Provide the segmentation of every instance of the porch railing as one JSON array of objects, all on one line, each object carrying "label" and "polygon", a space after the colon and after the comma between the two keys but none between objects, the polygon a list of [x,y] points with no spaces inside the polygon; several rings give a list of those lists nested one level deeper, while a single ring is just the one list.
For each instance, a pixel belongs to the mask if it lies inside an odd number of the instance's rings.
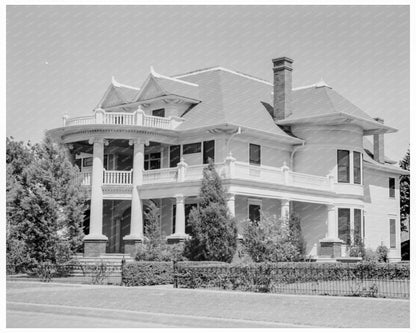
[{"label": "porch railing", "polygon": [[104,175],[103,184],[106,185],[132,185],[132,171],[134,170],[126,171],[117,171],[119,170],[112,171],[104,170]]},{"label": "porch railing", "polygon": [[94,115],[90,116],[86,116],[69,118],[67,115],[63,117],[63,127],[73,126],[77,126],[97,124],[127,126],[138,126],[165,129],[174,129],[181,124],[184,120],[183,118],[175,117],[160,117],[147,115],[140,109],[133,112],[107,112],[101,109],[96,109]]}]

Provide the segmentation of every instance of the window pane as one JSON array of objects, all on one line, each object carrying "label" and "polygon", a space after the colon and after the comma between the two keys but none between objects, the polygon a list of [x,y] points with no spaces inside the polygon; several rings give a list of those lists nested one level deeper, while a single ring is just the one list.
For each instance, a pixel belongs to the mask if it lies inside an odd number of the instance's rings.
[{"label": "window pane", "polygon": [[84,158],[83,161],[83,167],[91,167],[93,162],[93,158],[91,157],[87,157],[89,158]]},{"label": "window pane", "polygon": [[153,116],[161,117],[165,117],[165,109],[155,109],[157,110],[153,110],[152,113]]},{"label": "window pane", "polygon": [[201,143],[197,142],[199,143],[195,143],[187,144],[183,145],[183,154],[187,154],[200,153],[201,151]]},{"label": "window pane", "polygon": [[153,159],[155,160],[150,160],[149,163],[149,169],[152,170],[156,169],[160,169],[160,159]]},{"label": "window pane", "polygon": [[209,163],[209,159],[213,159],[211,160],[214,161],[215,151],[215,141],[213,140],[209,141],[205,141],[203,144],[203,163],[205,164]]},{"label": "window pane", "polygon": [[343,183],[349,183],[350,181],[349,173],[350,173],[349,152],[350,151],[342,150],[338,150],[337,158],[338,160],[338,182]]},{"label": "window pane", "polygon": [[180,161],[180,145],[173,145],[175,146],[170,146],[170,167],[176,167],[177,165]]},{"label": "window pane", "polygon": [[260,165],[261,163],[261,149],[260,145],[252,144],[250,144],[249,149],[249,163],[251,164]]},{"label": "window pane", "polygon": [[174,234],[176,230],[176,204],[173,204],[172,211],[173,214],[172,219],[172,234]]},{"label": "window pane", "polygon": [[390,219],[390,248],[396,248],[396,220],[394,219]]},{"label": "window pane", "polygon": [[393,178],[389,178],[389,196],[392,198],[396,197],[395,196],[395,179]]},{"label": "window pane", "polygon": [[260,205],[249,204],[249,219],[254,222],[256,222],[260,221],[260,212],[261,208]]},{"label": "window pane", "polygon": [[354,209],[354,242],[361,240],[361,210],[359,209]]},{"label": "window pane", "polygon": [[361,153],[357,152],[354,152],[354,183],[357,184],[361,184]]},{"label": "window pane", "polygon": [[342,240],[347,244],[349,245],[351,244],[350,229],[350,209],[347,209],[342,208],[338,209],[338,237]]}]

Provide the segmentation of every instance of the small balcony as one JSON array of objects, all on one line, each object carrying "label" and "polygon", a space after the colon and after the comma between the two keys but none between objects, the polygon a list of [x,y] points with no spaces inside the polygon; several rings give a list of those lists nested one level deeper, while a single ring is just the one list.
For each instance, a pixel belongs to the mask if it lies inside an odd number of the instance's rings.
[{"label": "small balcony", "polygon": [[[333,177],[324,177],[300,173],[292,171],[285,165],[279,168],[264,166],[255,166],[241,162],[237,162],[233,159],[228,158],[224,163],[215,163],[215,168],[222,179],[234,179],[259,182],[275,185],[282,185],[306,189],[322,191],[334,191]],[[174,183],[192,181],[198,181],[202,179],[204,165],[194,165],[188,166],[185,162],[180,162],[176,168],[166,168],[143,171],[143,179],[142,184],[146,185],[166,183]],[[125,171],[113,171],[103,170],[103,185],[131,186],[133,182],[133,170]],[[84,171],[81,175],[81,184],[86,186],[91,185],[91,173]]]},{"label": "small balcony", "polygon": [[153,128],[173,130],[181,124],[184,120],[183,118],[175,117],[160,117],[147,115],[140,109],[133,112],[107,112],[101,109],[96,110],[94,115],[70,118],[66,116],[63,117],[63,126],[66,127],[73,126],[102,125],[132,126],[137,126]]}]

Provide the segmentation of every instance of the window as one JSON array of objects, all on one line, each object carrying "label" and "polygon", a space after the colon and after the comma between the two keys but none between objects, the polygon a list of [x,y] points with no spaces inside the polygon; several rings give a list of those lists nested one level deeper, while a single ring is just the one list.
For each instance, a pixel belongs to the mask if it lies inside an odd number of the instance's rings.
[{"label": "window", "polygon": [[170,160],[169,165],[172,169],[172,167],[176,167],[177,165],[180,161],[180,145],[172,145],[174,146],[170,146],[170,152],[169,158]]},{"label": "window", "polygon": [[157,109],[152,111],[152,116],[163,117],[165,117],[165,109],[161,108],[163,109]]},{"label": "window", "polygon": [[249,144],[249,162],[250,164],[259,165],[261,164],[261,146],[259,145],[253,144]]},{"label": "window", "polygon": [[211,159],[213,161],[214,161],[215,153],[215,141],[213,140],[209,141],[204,141],[203,144],[203,164],[205,164],[209,163],[209,159]]},{"label": "window", "polygon": [[161,165],[161,154],[162,153],[159,152],[155,153],[145,154],[144,159],[144,169],[147,170],[160,169]]},{"label": "window", "polygon": [[353,155],[353,160],[354,178],[354,184],[361,184],[361,153],[359,152],[354,152]]},{"label": "window", "polygon": [[260,203],[252,202],[249,201],[248,214],[249,212],[249,220],[253,221],[251,222],[256,222],[260,221],[261,213],[261,205]]},{"label": "window", "polygon": [[395,198],[395,178],[389,178],[389,197],[391,198]]},{"label": "window", "polygon": [[338,182],[341,183],[349,183],[350,181],[350,166],[349,155],[349,151],[345,150],[338,150],[337,153],[337,158],[338,164],[337,162],[338,168]]},{"label": "window", "polygon": [[390,248],[396,248],[396,220],[394,219],[390,219]]},{"label": "window", "polygon": [[103,165],[106,170],[115,170],[115,159],[113,154],[105,154],[104,156],[104,160]]},{"label": "window", "polygon": [[93,158],[91,157],[86,157],[88,158],[84,158],[83,161],[83,167],[92,167],[93,162]]},{"label": "window", "polygon": [[198,143],[184,144],[183,147],[183,154],[189,154],[200,153],[201,151],[201,144],[199,141]]},{"label": "window", "polygon": [[339,208],[338,211],[338,237],[342,240],[348,245],[352,244],[351,243],[350,228],[350,209],[343,208]]},{"label": "window", "polygon": [[362,240],[361,235],[361,209],[354,209],[354,243],[356,243]]},{"label": "window", "polygon": [[[191,203],[193,204],[185,204],[185,208],[184,206],[185,212],[185,232],[186,234],[190,234],[191,230],[191,228],[189,224],[189,216],[192,209],[192,208],[197,207],[197,204],[195,203]],[[172,233],[175,233],[176,231],[176,204],[173,204],[173,208],[172,210],[173,214],[172,221]]]}]

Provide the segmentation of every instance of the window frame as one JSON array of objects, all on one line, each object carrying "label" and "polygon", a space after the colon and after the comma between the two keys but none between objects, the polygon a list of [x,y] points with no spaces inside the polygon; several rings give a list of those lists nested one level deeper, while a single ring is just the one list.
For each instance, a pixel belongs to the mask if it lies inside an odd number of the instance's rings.
[{"label": "window frame", "polygon": [[[158,152],[151,152],[144,154],[144,170],[157,170],[162,168],[162,152],[160,151]],[[150,166],[151,161],[155,161],[158,160],[159,162],[159,168],[157,168],[151,169]],[[159,154],[160,157],[158,158],[150,158],[151,153],[152,154]],[[148,156],[148,158],[145,157]],[[147,165],[147,169],[146,167]]]},{"label": "window frame", "polygon": [[[249,143],[249,164],[252,165],[257,166],[261,166],[261,145],[252,143]],[[258,148],[258,162],[254,159],[252,159],[252,151],[253,153],[255,152],[251,149]]]},{"label": "window frame", "polygon": [[[152,116],[155,117],[165,118],[165,112],[166,112],[165,108],[158,108],[160,109],[155,109],[150,112],[152,112]],[[156,112],[160,112],[163,111],[163,116],[159,116],[154,114]]]},{"label": "window frame", "polygon": [[257,221],[252,221],[253,222],[259,222],[261,218],[262,204],[262,200],[260,199],[248,199],[247,204],[247,219],[251,221],[251,220],[250,219],[250,206],[259,206],[259,220]]},{"label": "window frame", "polygon": [[389,177],[389,198],[391,198],[395,199],[396,197],[396,179],[393,177]]},{"label": "window frame", "polygon": [[[337,149],[337,181],[338,183],[347,184],[351,183],[351,174],[350,176],[351,170],[351,163],[350,158],[351,160],[351,154],[350,150],[342,149]],[[346,166],[342,165],[340,165],[340,154],[341,152],[345,152],[347,153],[347,157],[346,162],[347,160],[347,164]],[[347,178],[344,182],[344,180],[340,180],[340,175],[341,171],[340,166],[342,167],[346,167],[346,173],[345,171],[346,177]]]},{"label": "window frame", "polygon": [[[395,218],[389,218],[389,241],[390,249],[397,249],[397,222]],[[394,232],[392,235],[392,228],[393,227]],[[394,239],[394,243],[392,242]]]},{"label": "window frame", "polygon": [[[362,153],[357,151],[353,151],[353,183],[359,185],[363,184],[362,183]],[[358,166],[356,166],[356,158],[358,155]],[[356,181],[356,177],[358,177],[358,181]],[[358,171],[358,172],[355,171],[359,170]]]},{"label": "window frame", "polygon": [[[337,211],[338,232],[338,238],[344,241],[346,245],[351,245],[351,208],[341,207],[339,207]],[[348,211],[348,214],[344,215],[348,217],[347,226],[348,226],[347,231],[345,234],[346,235],[346,239],[345,241],[342,237],[341,239],[340,228],[340,224],[341,226],[340,219],[340,211]]]},{"label": "window frame", "polygon": [[[197,154],[202,152],[202,143],[200,142],[194,142],[192,143],[182,144],[182,155],[184,155]],[[186,149],[190,149],[188,148],[192,146],[194,146],[199,147],[195,150],[197,151],[190,151],[192,152],[186,151]]]}]

